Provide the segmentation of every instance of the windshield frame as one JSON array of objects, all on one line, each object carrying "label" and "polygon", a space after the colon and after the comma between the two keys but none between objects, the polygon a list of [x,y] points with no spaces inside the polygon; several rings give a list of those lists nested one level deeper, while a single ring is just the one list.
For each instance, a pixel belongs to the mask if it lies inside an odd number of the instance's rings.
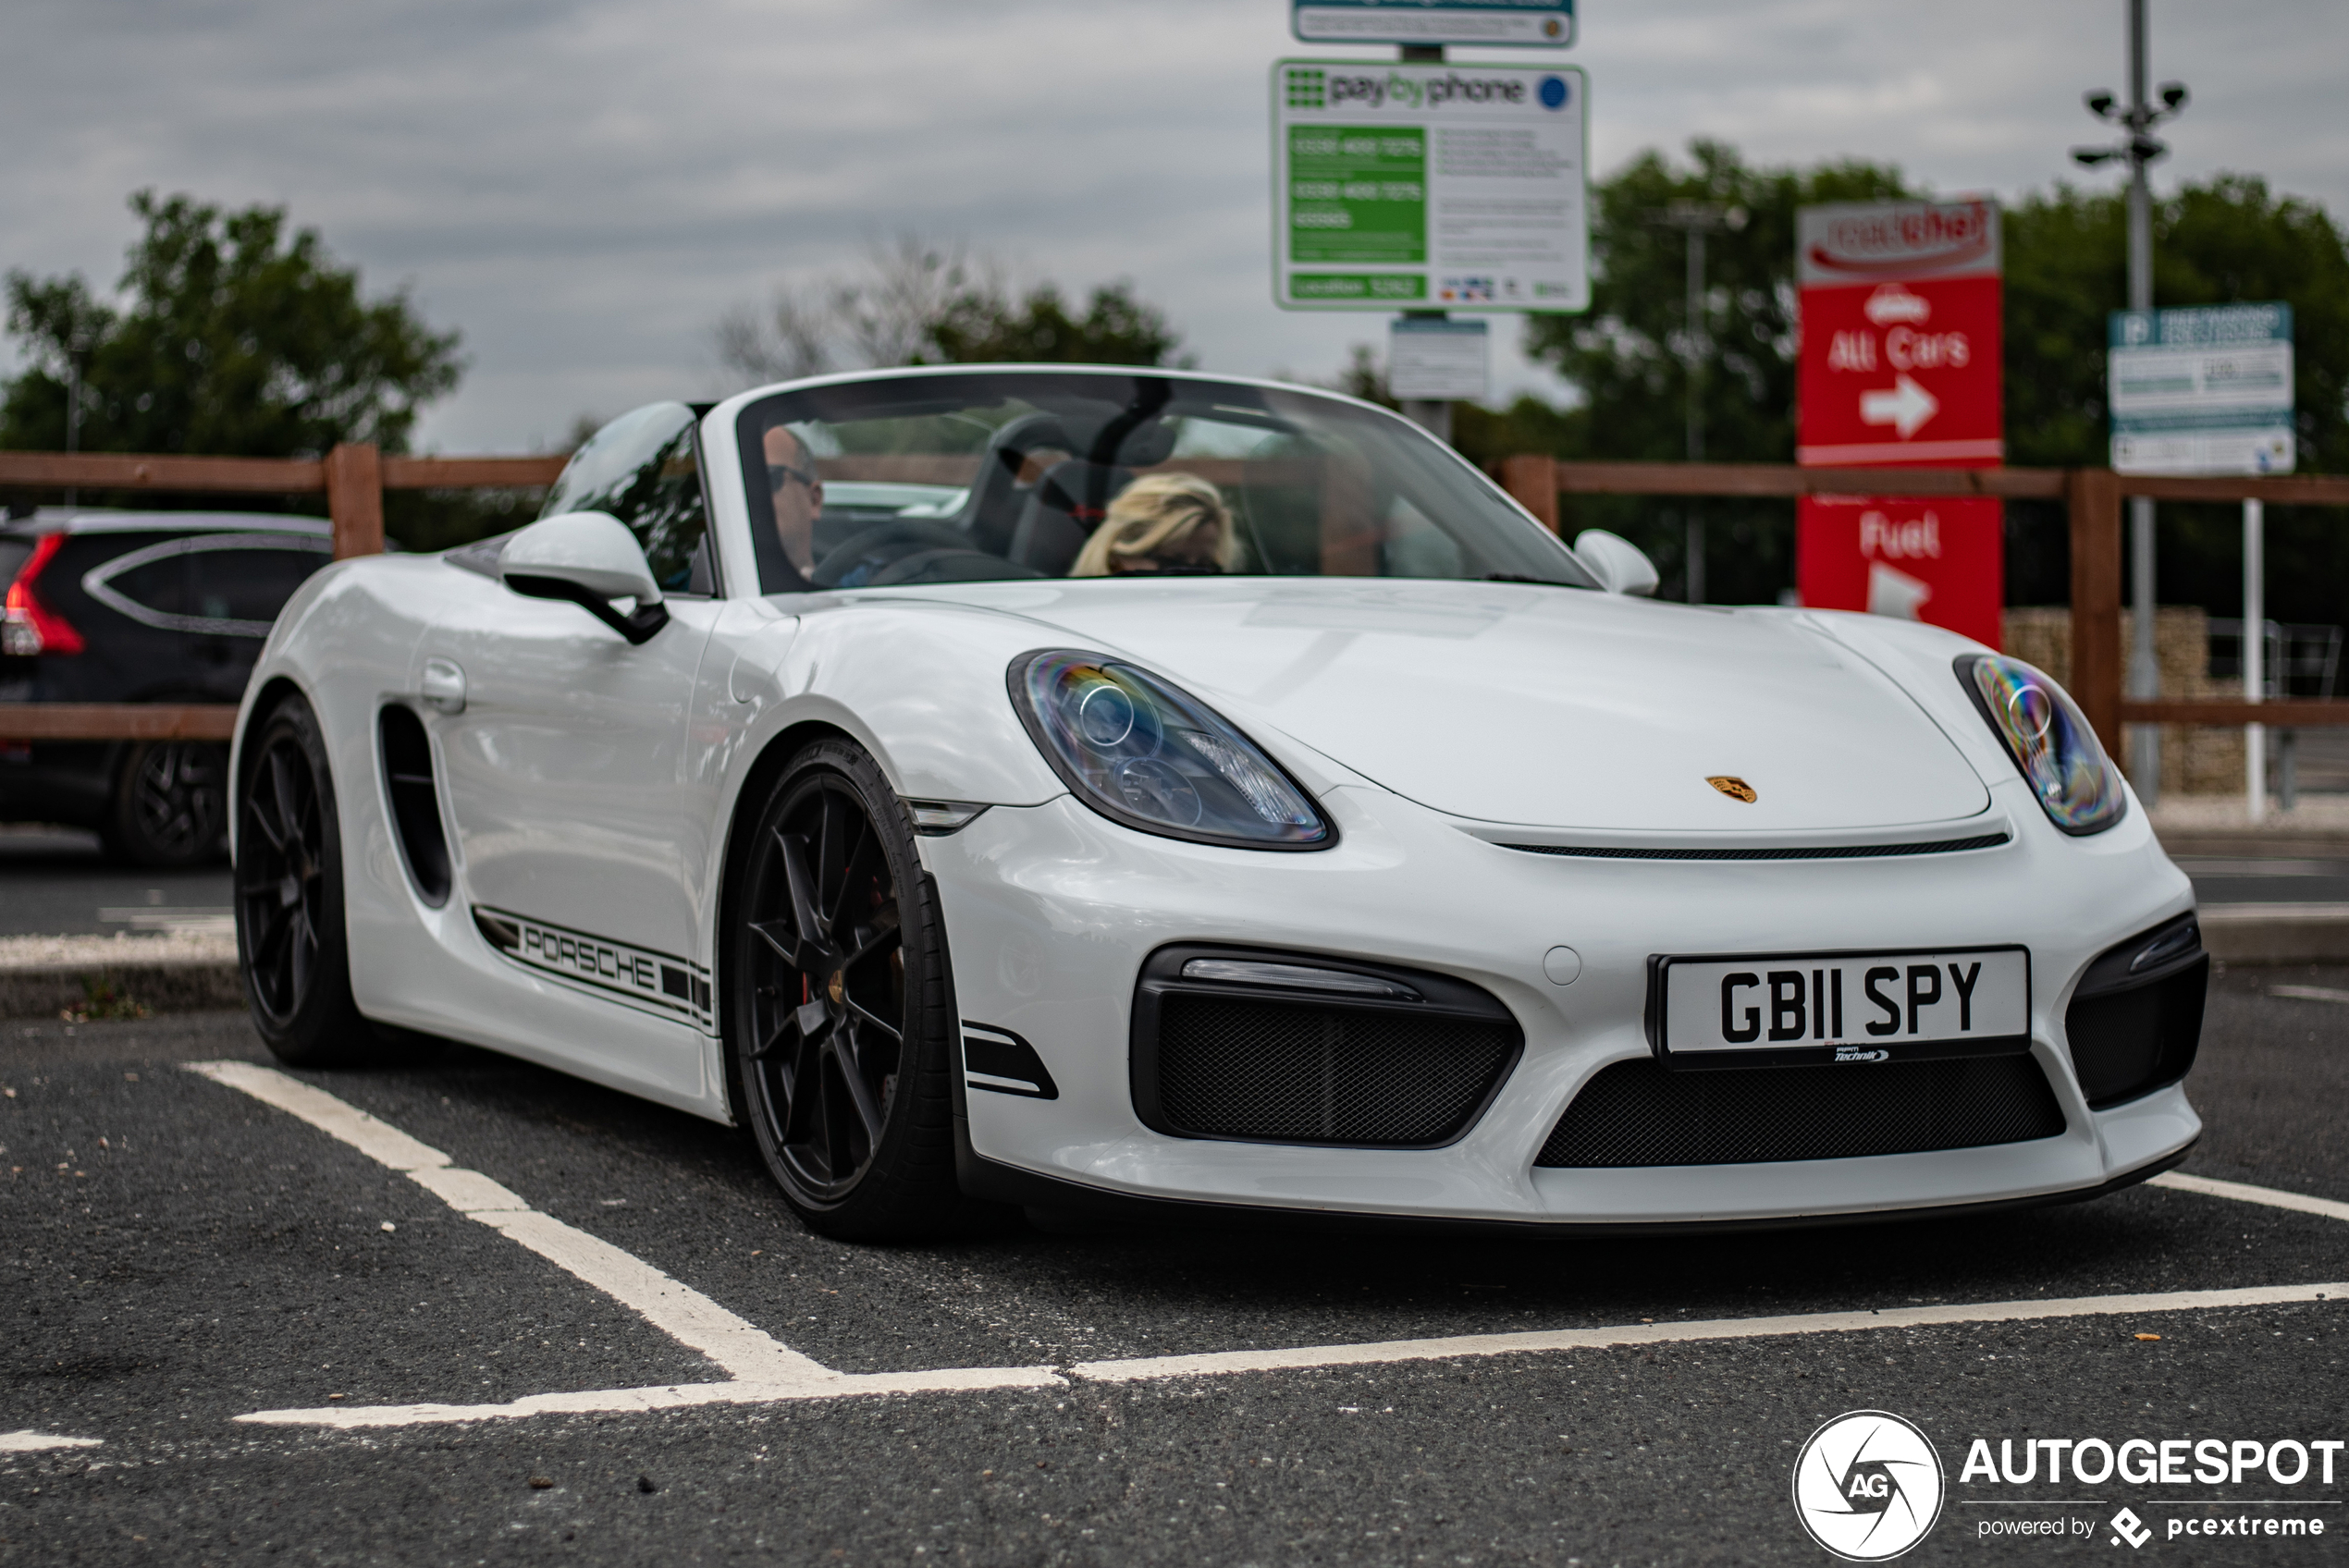
[{"label": "windshield frame", "polygon": [[[809,581],[789,561],[775,522],[764,444],[766,433],[777,425],[959,413],[1002,404],[1002,385],[1013,378],[1029,381],[1043,397],[1023,398],[1033,406],[1050,409],[1056,383],[1065,399],[1099,405],[1110,399],[1086,397],[1086,383],[1127,383],[1136,392],[1104,426],[1099,442],[1110,445],[1135,423],[1173,408],[1218,408],[1217,389],[1226,394],[1220,412],[1243,415],[1256,406],[1267,421],[1297,428],[1268,403],[1291,400],[1326,406],[1336,419],[1359,428],[1374,424],[1376,440],[1398,445],[1397,467],[1440,469],[1439,484],[1461,481],[1493,508],[1476,521],[1503,531],[1508,544],[1546,573],[1487,572],[1459,577],[1383,575],[1378,581],[1519,581],[1597,591],[1603,588],[1565,543],[1480,470],[1418,425],[1372,402],[1293,383],[1160,369],[1156,367],[986,364],[855,373],[761,387],[740,395],[720,416],[731,420],[759,594],[772,595],[835,592],[841,589]],[[1310,572],[1260,571],[1233,573],[1291,582],[1314,579]],[[1000,582],[1030,580],[1010,571]]]}]

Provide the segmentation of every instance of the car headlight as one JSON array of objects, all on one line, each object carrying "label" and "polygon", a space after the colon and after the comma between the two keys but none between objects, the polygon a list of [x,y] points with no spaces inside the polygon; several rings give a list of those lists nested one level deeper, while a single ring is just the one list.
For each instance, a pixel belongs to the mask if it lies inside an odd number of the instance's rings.
[{"label": "car headlight", "polygon": [[1020,718],[1054,770],[1088,805],[1126,827],[1184,839],[1252,849],[1314,850],[1334,842],[1334,832],[1302,789],[1246,736],[1196,699],[1144,670],[1094,653],[1045,649],[1015,659],[1007,672],[1011,696]]},{"label": "car headlight", "polygon": [[1965,655],[1957,659],[1957,677],[2005,745],[2047,815],[2059,829],[2074,836],[2096,833],[2112,826],[2126,811],[2126,793],[2120,775],[2078,706],[2051,678],[2021,660],[2000,655]]}]

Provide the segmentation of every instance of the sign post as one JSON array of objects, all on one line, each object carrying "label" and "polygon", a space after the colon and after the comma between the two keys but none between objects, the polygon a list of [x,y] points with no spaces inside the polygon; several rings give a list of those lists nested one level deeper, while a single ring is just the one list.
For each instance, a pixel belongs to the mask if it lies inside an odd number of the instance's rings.
[{"label": "sign post", "polygon": [[[1808,467],[1989,467],[2003,462],[2001,247],[1998,210],[1989,200],[1828,205],[1800,210],[1797,229],[1801,320],[1797,461]],[[2003,512],[1999,501],[1971,497],[1910,499],[1816,496],[1799,501],[1796,579],[1802,604],[1923,619],[1997,647],[2003,598]]]},{"label": "sign post", "polygon": [[[2111,466],[2121,472],[2190,474],[2286,473],[2295,467],[2294,316],[2288,302],[2111,312],[2108,332],[2108,393]],[[2246,701],[2257,703],[2265,696],[2264,516],[2260,501],[2244,502],[2242,666]],[[2244,729],[2247,815],[2256,824],[2265,815],[2265,726],[2248,725]]]}]

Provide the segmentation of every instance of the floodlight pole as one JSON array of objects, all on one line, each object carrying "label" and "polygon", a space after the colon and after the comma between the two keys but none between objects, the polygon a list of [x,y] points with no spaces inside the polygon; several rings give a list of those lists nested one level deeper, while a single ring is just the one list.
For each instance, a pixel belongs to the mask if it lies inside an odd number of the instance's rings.
[{"label": "floodlight pole", "polygon": [[[2146,0],[2128,0],[2130,177],[2126,197],[2128,309],[2148,312],[2153,306],[2150,197],[2144,134],[2148,126],[2147,85]],[[2157,604],[2155,502],[2140,496],[2131,502],[2133,633],[2128,684],[2131,696],[2149,702],[2158,696],[2160,681],[2156,636]],[[2130,741],[2140,796],[2149,805],[2157,802],[2160,789],[2161,730],[2156,726],[2137,726]]]},{"label": "floodlight pole", "polygon": [[[2117,108],[2112,92],[2097,91],[2086,95],[2086,107],[2100,119],[2119,123],[2126,133],[2118,145],[2072,149],[2073,160],[2090,168],[2117,158],[2128,162],[2130,178],[2126,192],[2127,305],[2134,312],[2153,309],[2152,238],[2148,165],[2169,151],[2149,131],[2180,112],[2189,97],[2183,83],[2162,83],[2160,106],[2148,102],[2146,0],[2127,0],[2128,103],[2125,110]],[[2131,504],[2133,628],[2126,685],[2129,697],[2149,701],[2158,695],[2159,679],[2155,630],[2156,613],[2155,504],[2147,497],[2134,497]],[[2159,731],[2157,726],[2130,726],[2131,777],[2146,804],[2156,802],[2159,788]]]}]

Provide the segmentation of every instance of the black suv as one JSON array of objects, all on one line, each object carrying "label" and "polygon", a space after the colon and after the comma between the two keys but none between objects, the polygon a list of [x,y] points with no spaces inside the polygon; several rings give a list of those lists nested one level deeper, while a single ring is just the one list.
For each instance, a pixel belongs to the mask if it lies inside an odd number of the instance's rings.
[{"label": "black suv", "polygon": [[[331,559],[330,528],[321,521],[280,515],[43,511],[0,523],[0,583],[6,584],[0,631],[0,703],[237,703],[277,615],[301,582]],[[117,856],[142,865],[186,866],[217,859],[225,852],[227,746],[196,741],[12,741],[0,738],[0,821],[40,821],[95,828]]]}]

